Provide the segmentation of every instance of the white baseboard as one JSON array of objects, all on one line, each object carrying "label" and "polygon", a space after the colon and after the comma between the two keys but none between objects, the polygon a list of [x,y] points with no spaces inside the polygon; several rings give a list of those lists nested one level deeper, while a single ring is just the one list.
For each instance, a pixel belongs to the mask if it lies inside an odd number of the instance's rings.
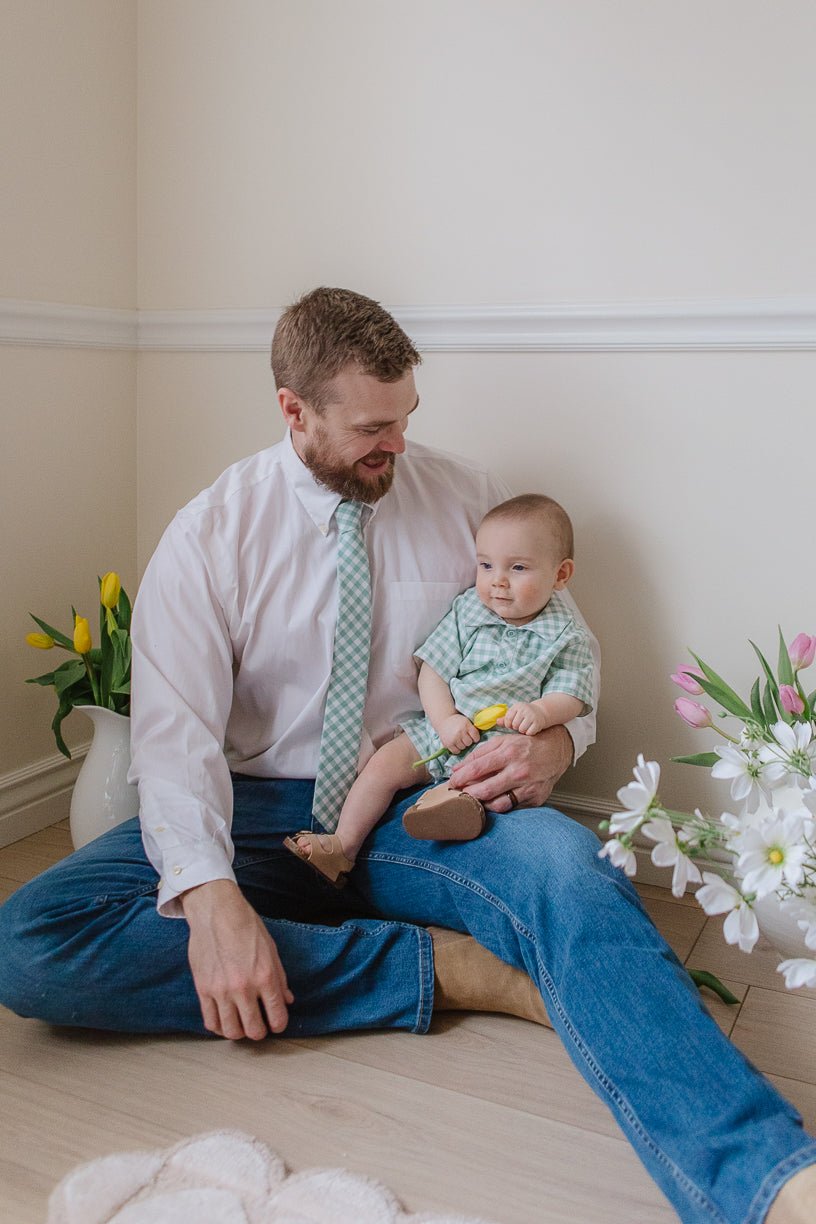
[{"label": "white baseboard", "polygon": [[85,744],[73,750],[72,759],[68,760],[60,754],[55,754],[0,777],[0,847],[6,846],[68,817],[72,789],[80,767],[90,745]]}]

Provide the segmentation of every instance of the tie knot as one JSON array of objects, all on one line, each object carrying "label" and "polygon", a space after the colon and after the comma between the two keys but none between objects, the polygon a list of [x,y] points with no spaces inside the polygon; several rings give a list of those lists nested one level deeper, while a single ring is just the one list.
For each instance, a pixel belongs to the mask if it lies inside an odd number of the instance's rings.
[{"label": "tie knot", "polygon": [[350,531],[359,531],[360,526],[363,503],[359,501],[346,500],[339,503],[335,512],[340,535]]}]

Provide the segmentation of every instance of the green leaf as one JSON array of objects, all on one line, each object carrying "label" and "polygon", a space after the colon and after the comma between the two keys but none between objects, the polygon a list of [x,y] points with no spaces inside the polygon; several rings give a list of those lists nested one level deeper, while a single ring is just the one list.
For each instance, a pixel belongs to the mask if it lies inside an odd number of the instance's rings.
[{"label": "green leaf", "polygon": [[87,674],[84,665],[80,659],[68,661],[54,672],[54,686],[60,699],[64,691],[83,678],[87,679]]},{"label": "green leaf", "polygon": [[57,644],[73,651],[73,639],[68,637],[33,614],[29,614],[42,631],[52,637]]},{"label": "green leaf", "polygon": [[751,702],[751,706],[755,721],[760,724],[764,724],[764,712],[762,706],[760,687],[760,679],[757,678],[752,688],[750,698]]},{"label": "green leaf", "polygon": [[71,754],[61,734],[61,725],[65,717],[71,712],[73,705],[69,702],[65,703],[61,702],[52,722],[51,727],[54,734],[57,747],[60,752],[70,760]]},{"label": "green leaf", "polygon": [[807,696],[807,703],[808,707],[812,710],[815,702],[816,702],[816,690],[815,690]]},{"label": "green leaf", "polygon": [[766,683],[763,695],[763,706],[765,713],[765,719],[767,726],[771,726],[779,720],[779,716],[775,706],[770,684]]},{"label": "green leaf", "polygon": [[105,709],[110,707],[110,694],[112,686],[115,663],[116,649],[107,628],[106,619],[101,617],[101,638],[99,676],[100,703]]},{"label": "green leaf", "polygon": [[112,692],[118,695],[125,695],[129,696],[131,692],[131,683],[129,679],[120,686],[112,690]]},{"label": "green leaf", "polygon": [[778,670],[779,679],[782,684],[790,685],[794,685],[794,675],[789,653],[782,632],[781,627],[778,627],[779,633],[779,647]]},{"label": "green leaf", "polygon": [[720,760],[719,756],[714,752],[702,752],[697,754],[673,757],[670,759],[674,762],[710,768]]},{"label": "green leaf", "polygon": [[120,592],[120,598],[116,609],[117,615],[117,621],[121,630],[129,632],[131,624],[132,612],[132,607],[128,596],[123,587]]},{"label": "green leaf", "polygon": [[719,996],[726,1004],[737,1005],[740,1001],[716,976],[707,971],[699,970],[688,970],[689,974],[699,989],[706,987]]},{"label": "green leaf", "polygon": [[45,686],[52,685],[54,682],[54,672],[50,672],[35,678],[26,679],[25,683],[35,684]]},{"label": "green leaf", "polygon": [[703,677],[696,676],[695,678],[706,693],[726,710],[745,721],[751,718],[751,710],[732,688],[697,656],[691,652],[704,674]]}]

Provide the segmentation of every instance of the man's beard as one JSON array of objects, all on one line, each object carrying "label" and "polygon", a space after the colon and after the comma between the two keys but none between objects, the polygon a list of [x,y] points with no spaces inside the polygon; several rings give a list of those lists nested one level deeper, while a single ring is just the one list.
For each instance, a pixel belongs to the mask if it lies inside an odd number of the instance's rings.
[{"label": "man's beard", "polygon": [[318,435],[317,444],[305,444],[302,459],[317,481],[345,499],[361,501],[370,504],[379,500],[390,490],[393,481],[395,468],[395,455],[385,453],[380,457],[388,461],[388,467],[381,475],[367,479],[357,475],[354,466],[350,467],[332,459],[331,452],[320,445],[321,440]]}]

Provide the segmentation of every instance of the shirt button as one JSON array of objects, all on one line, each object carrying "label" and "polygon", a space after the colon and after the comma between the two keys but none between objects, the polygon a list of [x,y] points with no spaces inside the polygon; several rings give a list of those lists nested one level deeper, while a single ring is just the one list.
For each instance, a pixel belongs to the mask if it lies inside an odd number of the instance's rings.
[{"label": "shirt button", "polygon": [[166,831],[166,826],[162,825],[157,825],[153,827],[155,832],[160,833]]},{"label": "shirt button", "polygon": [[178,865],[173,867],[173,874],[177,876],[181,874],[182,870],[182,868]]},{"label": "shirt button", "polygon": [[327,535],[328,531],[328,524],[324,523],[318,524],[318,528],[323,535]]}]

